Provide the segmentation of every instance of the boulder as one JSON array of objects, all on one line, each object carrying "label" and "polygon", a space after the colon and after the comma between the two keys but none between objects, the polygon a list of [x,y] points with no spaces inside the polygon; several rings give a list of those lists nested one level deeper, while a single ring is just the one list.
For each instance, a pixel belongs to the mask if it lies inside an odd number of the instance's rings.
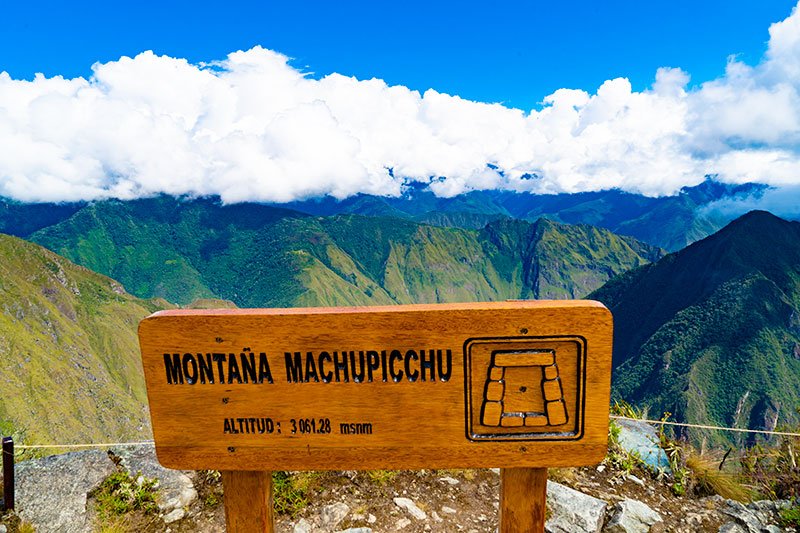
[{"label": "boulder", "polygon": [[551,515],[545,526],[545,530],[550,533],[595,533],[600,532],[603,524],[607,503],[601,500],[549,480],[547,486],[547,505]]},{"label": "boulder", "polygon": [[165,524],[170,524],[177,521],[181,520],[185,517],[185,513],[184,509],[180,508],[176,508],[164,516],[163,519]]},{"label": "boulder", "polygon": [[671,472],[668,459],[665,452],[660,446],[660,440],[656,429],[651,425],[644,422],[623,419],[619,419],[614,422],[620,426],[619,443],[621,447],[630,452],[637,453],[640,458],[649,466],[654,469],[662,469],[666,471]]},{"label": "boulder", "polygon": [[[760,533],[776,527],[780,519],[779,514],[780,510],[786,506],[789,502],[778,501],[778,502],[766,500],[753,502],[747,505],[741,503],[733,500],[726,500],[722,512],[735,519],[736,524],[749,533]],[[731,531],[736,531],[736,529],[731,529]]]},{"label": "boulder", "polygon": [[313,527],[311,523],[305,518],[301,518],[294,526],[293,533],[310,533],[313,531]]},{"label": "boulder", "polygon": [[615,505],[614,512],[612,518],[604,530],[606,533],[648,533],[655,524],[660,523],[664,523],[662,517],[647,505],[639,501],[627,498]]},{"label": "boulder", "polygon": [[727,522],[718,529],[718,533],[747,533],[748,530],[735,522]]},{"label": "boulder", "polygon": [[92,524],[87,523],[87,495],[99,487],[103,480],[117,470],[116,466],[105,451],[90,450],[57,455],[21,462],[15,466],[16,482],[16,501],[19,516],[32,524],[38,533],[79,533],[93,531]]},{"label": "boulder", "polygon": [[161,511],[167,514],[176,509],[181,509],[190,505],[198,496],[192,480],[186,472],[164,468],[159,463],[156,456],[154,445],[121,448],[119,451],[115,450],[115,454],[120,458],[120,465],[128,471],[134,477],[140,474],[146,478],[153,478],[158,480],[158,493],[157,502]]}]

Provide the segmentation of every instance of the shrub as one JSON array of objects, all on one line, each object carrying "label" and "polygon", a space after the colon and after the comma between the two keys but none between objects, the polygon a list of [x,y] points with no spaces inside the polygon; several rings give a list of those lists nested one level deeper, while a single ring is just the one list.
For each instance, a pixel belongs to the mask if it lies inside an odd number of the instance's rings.
[{"label": "shrub", "polygon": [[709,457],[691,453],[686,458],[685,464],[690,474],[696,491],[707,494],[717,494],[725,498],[740,501],[749,501],[752,495],[750,491],[741,484],[735,474],[720,470],[718,461]]},{"label": "shrub", "polygon": [[776,445],[757,444],[747,449],[740,460],[743,472],[766,496],[772,499],[792,499],[800,496],[800,468],[797,463],[796,452],[800,438],[785,436],[779,438]]}]

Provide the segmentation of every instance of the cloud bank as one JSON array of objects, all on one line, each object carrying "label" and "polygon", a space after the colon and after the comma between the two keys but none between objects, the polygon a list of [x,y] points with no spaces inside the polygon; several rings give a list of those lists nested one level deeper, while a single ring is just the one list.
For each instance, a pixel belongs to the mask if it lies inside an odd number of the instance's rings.
[{"label": "cloud bank", "polygon": [[730,57],[724,77],[688,89],[689,75],[678,68],[660,68],[650,89],[635,93],[624,77],[605,81],[593,95],[583,90],[560,89],[545,98],[540,108],[528,111],[472,101],[430,90],[421,93],[377,79],[360,80],[335,73],[316,80],[289,65],[287,56],[260,47],[232,53],[224,60],[206,65],[147,52],[94,66],[90,79],[36,76],[31,82],[0,73],[0,195],[26,201],[65,201],[114,197],[126,199],[162,193],[197,196],[220,195],[225,202],[284,201],[324,195],[342,198],[358,193],[397,195],[409,181],[427,182],[437,195],[450,196],[471,190],[499,188],[548,193],[618,188],[650,195],[672,194],[683,186],[696,184],[709,174],[731,183],[755,181],[781,187],[800,185],[800,9],[796,7],[788,18],[770,27],[768,49],[758,66],[749,66]]}]

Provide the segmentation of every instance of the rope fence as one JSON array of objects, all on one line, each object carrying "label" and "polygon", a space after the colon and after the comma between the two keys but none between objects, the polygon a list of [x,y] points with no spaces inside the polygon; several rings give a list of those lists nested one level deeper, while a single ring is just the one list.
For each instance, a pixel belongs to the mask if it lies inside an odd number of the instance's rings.
[{"label": "rope fence", "polygon": [[699,429],[705,429],[745,433],[752,433],[772,435],[796,437],[800,437],[800,433],[792,432],[775,431],[767,430],[757,430],[741,428],[732,428],[721,426],[704,425],[700,424],[683,423],[660,420],[655,420],[635,418],[616,415],[609,415],[612,419],[636,421],[659,425],[665,425],[676,426]]},{"label": "rope fence", "polygon": [[77,444],[45,444],[23,445],[16,445],[16,447],[19,451],[38,449],[54,449],[58,448],[71,449],[104,448],[110,447],[137,446],[150,445],[154,444],[154,440],[147,440],[145,441],[123,442],[97,443]]},{"label": "rope fence", "polygon": [[[800,437],[800,433],[796,432],[792,432],[768,430],[759,430],[740,428],[733,428],[722,426],[696,424],[628,417],[619,415],[610,415],[610,419],[635,421],[658,425],[665,425],[692,428],[754,434],[761,434],[794,437]],[[154,440],[142,440],[144,441],[120,442],[90,443],[80,444],[33,444],[29,445],[15,444],[15,449],[21,452],[26,450],[47,449],[75,449],[108,448],[128,446],[137,446],[154,445]]]},{"label": "rope fence", "polygon": [[[87,443],[71,444],[15,444],[11,437],[3,437],[3,465],[4,497],[0,502],[0,509],[9,510],[14,508],[14,482],[13,457],[29,450],[54,449],[82,449],[145,446],[154,444],[153,440],[122,442]],[[655,425],[665,425],[690,428],[753,434],[760,434],[791,437],[800,437],[800,433],[794,432],[767,430],[758,430],[720,426],[674,422],[663,420],[655,420],[643,418],[636,418],[618,415],[610,415],[610,419],[642,422]]]}]

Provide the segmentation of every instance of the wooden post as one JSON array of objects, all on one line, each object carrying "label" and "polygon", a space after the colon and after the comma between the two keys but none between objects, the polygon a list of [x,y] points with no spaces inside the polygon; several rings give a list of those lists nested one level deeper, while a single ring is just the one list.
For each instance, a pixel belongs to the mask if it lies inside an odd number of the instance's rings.
[{"label": "wooden post", "polygon": [[544,532],[546,513],[547,468],[506,468],[501,470],[500,533],[540,533]]},{"label": "wooden post", "polygon": [[3,511],[13,510],[15,505],[14,483],[14,445],[12,437],[2,437],[2,458],[3,480]]},{"label": "wooden post", "polygon": [[274,533],[272,471],[222,471],[222,476],[226,522],[226,532],[231,533]]}]

